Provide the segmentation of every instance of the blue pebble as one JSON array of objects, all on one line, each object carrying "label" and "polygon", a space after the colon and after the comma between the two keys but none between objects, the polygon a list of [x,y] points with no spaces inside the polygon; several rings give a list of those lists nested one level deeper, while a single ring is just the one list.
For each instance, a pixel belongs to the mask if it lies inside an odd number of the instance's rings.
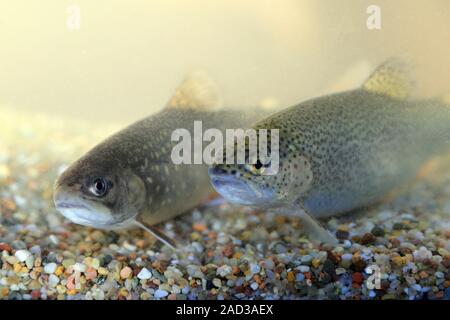
[{"label": "blue pebble", "polygon": [[392,282],[391,280],[390,287],[392,289],[398,288],[397,287],[399,283],[399,281],[397,280],[393,280]]},{"label": "blue pebble", "polygon": [[236,286],[241,286],[244,282],[244,278],[238,278],[235,283]]},{"label": "blue pebble", "polygon": [[449,287],[445,289],[444,294],[444,299],[446,300],[450,300],[450,287]]},{"label": "blue pebble", "polygon": [[305,278],[305,276],[301,273],[297,273],[296,276],[296,281],[300,282],[304,280]]},{"label": "blue pebble", "polygon": [[389,280],[391,281],[397,279],[397,275],[395,273],[391,273],[389,276]]},{"label": "blue pebble", "polygon": [[346,253],[342,255],[342,260],[351,260],[353,256],[353,255],[349,253]]},{"label": "blue pebble", "polygon": [[348,273],[344,273],[346,274],[343,274],[339,280],[342,285],[344,286],[348,286],[352,284],[352,280],[349,274]]},{"label": "blue pebble", "polygon": [[250,265],[250,269],[253,275],[254,274],[258,273],[260,272],[260,268],[258,264],[253,263],[251,264]]},{"label": "blue pebble", "polygon": [[186,295],[188,292],[189,294],[190,288],[189,286],[188,286],[186,286],[182,288],[182,293]]},{"label": "blue pebble", "polygon": [[192,293],[187,296],[188,298],[188,300],[197,300],[197,296],[194,294]]}]

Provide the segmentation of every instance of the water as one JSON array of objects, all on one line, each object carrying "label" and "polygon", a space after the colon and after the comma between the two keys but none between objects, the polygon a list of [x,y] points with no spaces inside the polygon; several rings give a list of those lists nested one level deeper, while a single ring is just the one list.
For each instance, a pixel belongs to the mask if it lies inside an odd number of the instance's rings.
[{"label": "water", "polygon": [[[326,257],[327,264],[340,271],[336,283],[340,298],[413,298],[450,299],[450,292],[441,275],[448,273],[450,244],[448,235],[450,198],[448,156],[436,159],[437,169],[378,206],[362,209],[360,213],[339,218],[329,227],[334,233],[341,228],[348,230],[349,236],[332,251],[308,241],[295,217],[280,218],[273,212],[260,212],[216,201],[160,226],[165,231],[169,230],[187,243],[187,256],[175,254],[139,230],[109,232],[90,229],[72,224],[55,211],[52,201],[53,184],[60,171],[105,137],[128,124],[160,110],[189,70],[204,69],[215,80],[224,106],[239,109],[257,105],[282,108],[316,96],[358,87],[379,63],[392,56],[408,56],[417,62],[417,96],[430,98],[450,91],[450,41],[450,5],[448,1],[379,0],[380,29],[369,29],[366,22],[373,17],[367,11],[373,1],[312,1],[286,0],[276,1],[198,0],[188,4],[182,0],[162,0],[107,3],[79,0],[74,7],[54,0],[43,3],[0,3],[0,37],[2,44],[0,59],[0,238],[1,265],[0,299],[25,298],[103,299],[173,297],[171,292],[157,288],[149,290],[139,284],[127,290],[119,290],[127,282],[119,276],[121,262],[134,268],[139,260],[161,282],[169,260],[180,270],[177,282],[182,294],[190,299],[207,298],[318,298],[319,281],[311,276],[322,272],[322,262],[312,258],[311,265],[296,267],[303,257]],[[364,283],[355,283],[353,276],[373,262],[386,267],[382,277],[386,282],[384,291],[368,291]],[[57,289],[47,288],[48,280],[30,281],[32,271],[52,261],[69,272],[52,276],[70,284]],[[89,268],[89,257],[95,257],[103,263],[92,282],[79,283],[80,272],[62,264],[62,253]],[[204,274],[196,273],[199,284],[219,276],[231,293],[203,289],[201,285],[191,286],[187,264],[193,271],[205,268]],[[358,238],[373,230],[374,225],[386,231],[373,245],[360,245]],[[13,259],[18,248],[29,250],[38,266],[22,265]],[[243,268],[230,280],[216,273],[213,264],[226,269]],[[414,271],[428,273],[421,283],[407,283],[403,280]],[[391,259],[374,259],[375,249]],[[253,287],[245,288],[245,277],[252,278]],[[258,289],[255,278],[269,285]],[[92,291],[94,283],[105,285]],[[426,248],[426,261],[419,257]],[[206,230],[193,230],[201,224]]]}]

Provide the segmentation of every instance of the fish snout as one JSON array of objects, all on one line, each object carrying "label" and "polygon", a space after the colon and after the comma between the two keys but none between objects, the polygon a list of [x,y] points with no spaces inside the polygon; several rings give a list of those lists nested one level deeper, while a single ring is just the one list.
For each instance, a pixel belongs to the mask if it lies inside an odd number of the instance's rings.
[{"label": "fish snout", "polygon": [[77,190],[75,186],[68,187],[61,184],[56,181],[53,194],[53,199],[56,209],[60,211],[64,214],[62,209],[79,208],[87,209],[87,206],[83,205],[74,195],[74,191]]},{"label": "fish snout", "polygon": [[56,182],[55,185],[53,197],[55,207],[61,214],[72,222],[86,226],[101,228],[109,228],[116,223],[115,222],[110,212],[106,207],[98,205],[83,198],[80,194],[80,186],[76,184],[69,186]]},{"label": "fish snout", "polygon": [[78,193],[82,185],[78,184],[73,184],[69,185],[65,183],[64,184],[63,178],[62,180],[60,176],[55,182],[53,190],[53,198],[55,206],[58,207],[58,204],[63,202],[70,198],[74,194]]}]

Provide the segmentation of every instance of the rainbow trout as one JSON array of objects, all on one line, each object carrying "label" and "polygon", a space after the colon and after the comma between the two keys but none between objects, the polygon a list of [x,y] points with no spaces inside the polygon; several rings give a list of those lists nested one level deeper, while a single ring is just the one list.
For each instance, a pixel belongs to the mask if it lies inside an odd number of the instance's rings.
[{"label": "rainbow trout", "polygon": [[255,124],[254,129],[279,129],[279,171],[275,174],[264,174],[269,164],[257,161],[253,164],[215,164],[208,170],[213,185],[220,194],[231,202],[258,207],[276,207],[285,212],[295,212],[302,218],[306,228],[321,241],[336,244],[336,239],[322,227],[315,219],[339,214],[374,203],[390,191],[414,178],[419,168],[432,156],[449,150],[450,126],[450,105],[439,100],[414,100],[409,97],[413,86],[409,78],[406,65],[392,59],[379,67],[359,89],[320,97],[296,105],[274,114]]},{"label": "rainbow trout", "polygon": [[57,209],[67,218],[75,223],[96,228],[109,229],[123,228],[134,224],[149,231],[160,240],[172,247],[176,244],[169,238],[156,229],[152,225],[172,218],[198,205],[214,191],[210,184],[206,165],[175,165],[171,159],[172,147],[177,143],[171,141],[171,135],[175,129],[183,128],[192,133],[195,120],[201,120],[204,129],[215,128],[222,130],[229,128],[244,127],[269,114],[265,111],[256,109],[252,112],[212,110],[218,101],[211,82],[204,75],[197,73],[184,81],[170,100],[165,109],[158,113],[135,123],[115,134],[96,146],[74,163],[57,178],[54,190],[54,202]]}]

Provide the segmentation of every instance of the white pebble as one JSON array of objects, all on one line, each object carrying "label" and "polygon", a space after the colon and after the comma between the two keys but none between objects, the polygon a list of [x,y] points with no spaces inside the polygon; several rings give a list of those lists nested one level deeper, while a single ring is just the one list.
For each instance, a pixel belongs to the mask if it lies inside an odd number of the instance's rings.
[{"label": "white pebble", "polygon": [[408,232],[408,236],[411,238],[421,241],[424,239],[424,235],[421,231],[417,230],[411,230],[409,231]]},{"label": "white pebble", "polygon": [[220,279],[216,278],[214,278],[212,282],[215,287],[220,288],[222,285],[222,283]]},{"label": "white pebble", "polygon": [[53,274],[56,270],[57,266],[56,263],[49,263],[44,266],[44,272],[49,274]]},{"label": "white pebble", "polygon": [[166,297],[168,294],[168,292],[164,290],[157,289],[154,294],[154,297],[159,299],[160,298]]},{"label": "white pebble", "polygon": [[56,236],[52,234],[52,235],[49,236],[49,237],[50,243],[51,241],[54,245],[58,245],[59,244],[59,240]]},{"label": "white pebble", "polygon": [[335,272],[336,272],[337,275],[340,275],[345,273],[348,271],[344,268],[336,268]]},{"label": "white pebble", "polygon": [[92,268],[97,269],[100,267],[100,261],[96,258],[95,257],[92,261],[92,265],[91,263]]},{"label": "white pebble", "polygon": [[250,286],[255,292],[257,290],[259,286],[258,283],[254,282],[253,283],[252,282]]},{"label": "white pebble", "polygon": [[104,292],[100,289],[99,288],[91,290],[93,291],[93,299],[98,300],[104,300]]},{"label": "white pebble", "polygon": [[85,272],[87,268],[85,264],[80,263],[76,263],[73,265],[73,269],[76,271],[81,272]]},{"label": "white pebble", "polygon": [[150,279],[152,276],[152,274],[148,269],[144,268],[138,273],[137,278],[138,278],[142,280],[145,279]]},{"label": "white pebble", "polygon": [[59,278],[55,275],[54,274],[50,274],[49,279],[49,285],[52,287],[56,287],[56,286],[59,282]]},{"label": "white pebble", "polygon": [[24,262],[31,254],[29,251],[25,250],[18,250],[15,252],[15,256],[20,262]]},{"label": "white pebble", "polygon": [[123,247],[128,250],[130,251],[134,251],[138,248],[137,247],[127,242],[124,242]]},{"label": "white pebble", "polygon": [[25,263],[28,269],[32,269],[33,268],[35,259],[33,259],[35,258],[31,255],[27,257],[25,261]]},{"label": "white pebble", "polygon": [[216,273],[218,275],[221,277],[224,277],[232,273],[232,267],[226,265],[220,266],[222,267],[217,268]]},{"label": "white pebble", "polygon": [[179,286],[175,285],[173,285],[172,288],[172,292],[176,294],[179,294],[181,292],[181,288]]},{"label": "white pebble", "polygon": [[14,256],[7,256],[6,260],[9,264],[13,265],[18,262],[18,259]]},{"label": "white pebble", "polygon": [[423,261],[427,259],[431,259],[432,257],[433,256],[431,251],[430,251],[426,248],[422,246],[422,247],[419,248],[419,250],[415,250],[413,253],[414,259],[417,261]]},{"label": "white pebble", "polygon": [[299,265],[301,266],[297,267],[298,270],[303,273],[305,272],[309,272],[310,271],[310,267],[308,266]]}]

